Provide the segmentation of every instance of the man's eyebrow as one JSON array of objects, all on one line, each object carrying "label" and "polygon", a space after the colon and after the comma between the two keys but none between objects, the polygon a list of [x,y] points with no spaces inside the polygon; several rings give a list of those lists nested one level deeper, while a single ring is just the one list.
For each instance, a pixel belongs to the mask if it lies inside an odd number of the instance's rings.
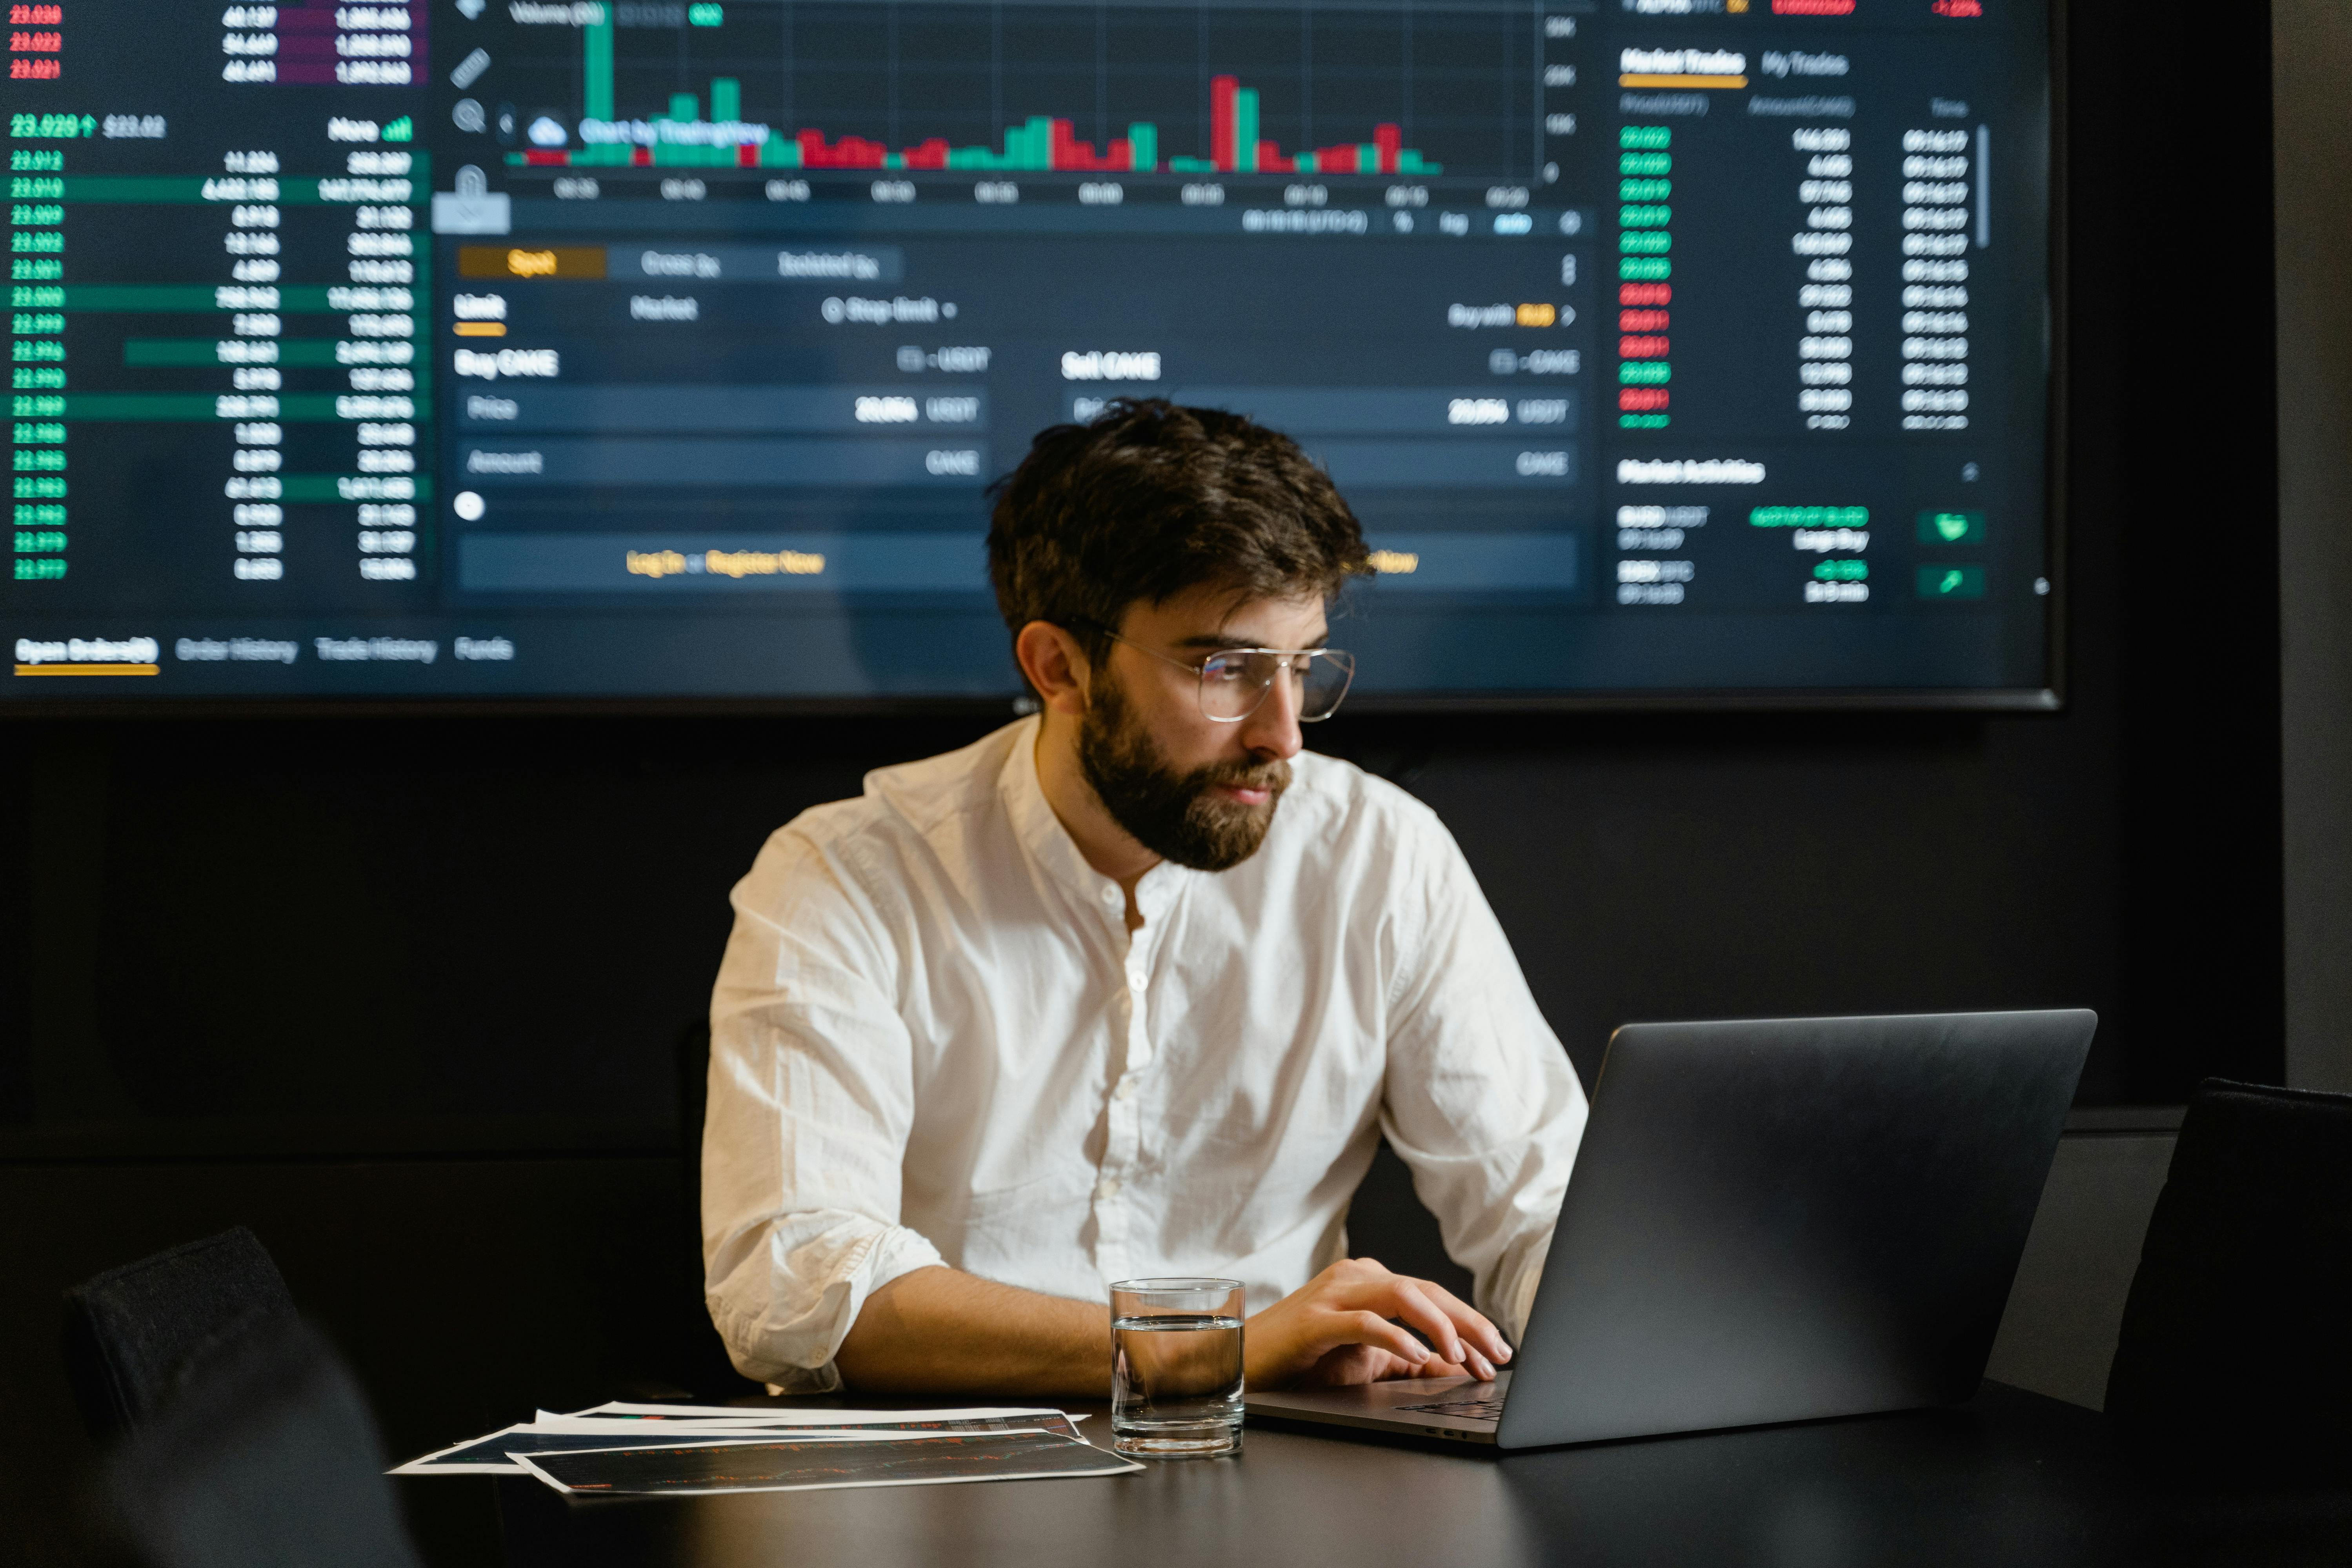
[{"label": "man's eyebrow", "polygon": [[[1201,633],[1179,640],[1174,646],[1182,648],[1211,652],[1231,647],[1261,646],[1238,638],[1232,634]],[[1319,648],[1328,645],[1329,634],[1328,628],[1311,642],[1304,646],[1308,648]]]}]

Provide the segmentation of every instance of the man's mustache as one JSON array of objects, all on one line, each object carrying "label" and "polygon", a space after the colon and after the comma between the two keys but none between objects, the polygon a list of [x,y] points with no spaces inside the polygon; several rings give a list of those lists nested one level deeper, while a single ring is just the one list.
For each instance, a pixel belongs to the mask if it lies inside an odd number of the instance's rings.
[{"label": "man's mustache", "polygon": [[1267,790],[1277,795],[1286,788],[1292,778],[1292,769],[1286,762],[1278,760],[1263,764],[1228,763],[1212,764],[1194,774],[1195,789],[1202,790],[1221,785],[1234,787]]}]

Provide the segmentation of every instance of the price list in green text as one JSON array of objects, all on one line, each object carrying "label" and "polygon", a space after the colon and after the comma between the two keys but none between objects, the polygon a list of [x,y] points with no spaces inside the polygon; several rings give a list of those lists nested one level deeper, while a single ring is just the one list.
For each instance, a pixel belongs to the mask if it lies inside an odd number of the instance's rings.
[{"label": "price list in green text", "polygon": [[419,581],[429,555],[430,478],[419,472],[420,432],[430,433],[430,363],[418,352],[429,316],[430,256],[420,218],[429,195],[428,154],[400,143],[406,127],[290,115],[239,145],[190,146],[174,138],[166,115],[12,115],[9,159],[14,583],[52,584],[61,602],[125,604],[218,582],[223,607],[257,608],[249,593],[299,583],[305,603],[363,605]]}]

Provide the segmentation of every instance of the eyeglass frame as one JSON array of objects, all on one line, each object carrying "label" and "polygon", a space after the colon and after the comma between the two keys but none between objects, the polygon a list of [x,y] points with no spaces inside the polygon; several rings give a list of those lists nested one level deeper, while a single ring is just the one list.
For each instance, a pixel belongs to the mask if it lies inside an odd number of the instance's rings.
[{"label": "eyeglass frame", "polygon": [[1240,723],[1247,721],[1262,709],[1275,684],[1271,679],[1260,687],[1258,698],[1244,712],[1227,718],[1209,712],[1206,700],[1206,665],[1218,658],[1234,654],[1264,654],[1286,658],[1330,658],[1345,676],[1339,691],[1328,711],[1311,718],[1301,712],[1297,717],[1300,723],[1322,722],[1333,717],[1353,682],[1355,657],[1345,650],[1330,647],[1285,649],[1241,645],[1205,651],[1196,666],[1128,638],[1098,622],[1085,620],[1073,623],[1171,666],[1191,672],[1196,677],[1196,700],[1204,718],[1214,723]]}]

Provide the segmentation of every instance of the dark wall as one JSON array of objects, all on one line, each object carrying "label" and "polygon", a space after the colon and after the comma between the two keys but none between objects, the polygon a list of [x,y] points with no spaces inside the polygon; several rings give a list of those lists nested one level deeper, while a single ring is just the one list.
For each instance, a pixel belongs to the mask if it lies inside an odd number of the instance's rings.
[{"label": "dark wall", "polygon": [[[0,1297],[0,1406],[12,1412],[0,1506],[11,1519],[50,1520],[70,1443],[21,1441],[26,1422],[71,1422],[52,1356],[57,1289],[104,1266],[242,1219],[278,1252],[296,1291],[352,1351],[399,1447],[413,1450],[546,1404],[608,1397],[628,1378],[716,1378],[694,1291],[687,1189],[672,1150],[672,1041],[701,1007],[728,921],[724,894],[767,832],[806,805],[855,792],[864,769],[957,744],[994,722],[576,718],[9,723],[0,727],[0,774],[16,803],[0,866],[0,1207],[14,1242]],[[2281,1057],[2275,546],[2273,515],[2266,39],[2260,6],[2198,13],[2170,5],[2075,7],[2068,116],[2070,705],[2053,717],[1342,717],[1314,740],[1408,784],[1452,825],[1504,921],[1546,1013],[1589,1079],[1611,1026],[1633,1017],[2047,1005],[2093,1005],[2105,1020],[2083,1094],[2090,1103],[2174,1100],[2206,1071],[2275,1081]],[[1427,1240],[1387,1168],[1356,1229],[1402,1257]]]},{"label": "dark wall", "polygon": [[[187,723],[0,731],[42,807],[43,830],[15,847],[19,966],[6,1003],[16,1039],[0,1131],[17,1153],[397,1152],[641,1147],[666,1142],[672,1113],[670,1040],[700,1010],[728,923],[726,892],[770,829],[805,805],[855,792],[864,767],[962,741],[984,725],[577,720]],[[1793,718],[1339,722],[1316,739],[1404,780],[1451,824],[1507,927],[1546,1014],[1590,1078],[1609,1029],[1626,1018],[2089,1002],[2110,1017],[2084,1096],[2094,1102],[2178,1093],[2175,1058],[2239,1042],[2181,1037],[2216,1016],[2242,1025],[2242,974],[2183,973],[2145,1009],[2127,984],[2142,940],[2168,943],[2184,894],[2132,905],[2135,858],[2151,855],[2196,878],[2190,820],[2134,837],[2135,800],[2109,673],[2086,658],[2074,710],[2057,719]]]}]

